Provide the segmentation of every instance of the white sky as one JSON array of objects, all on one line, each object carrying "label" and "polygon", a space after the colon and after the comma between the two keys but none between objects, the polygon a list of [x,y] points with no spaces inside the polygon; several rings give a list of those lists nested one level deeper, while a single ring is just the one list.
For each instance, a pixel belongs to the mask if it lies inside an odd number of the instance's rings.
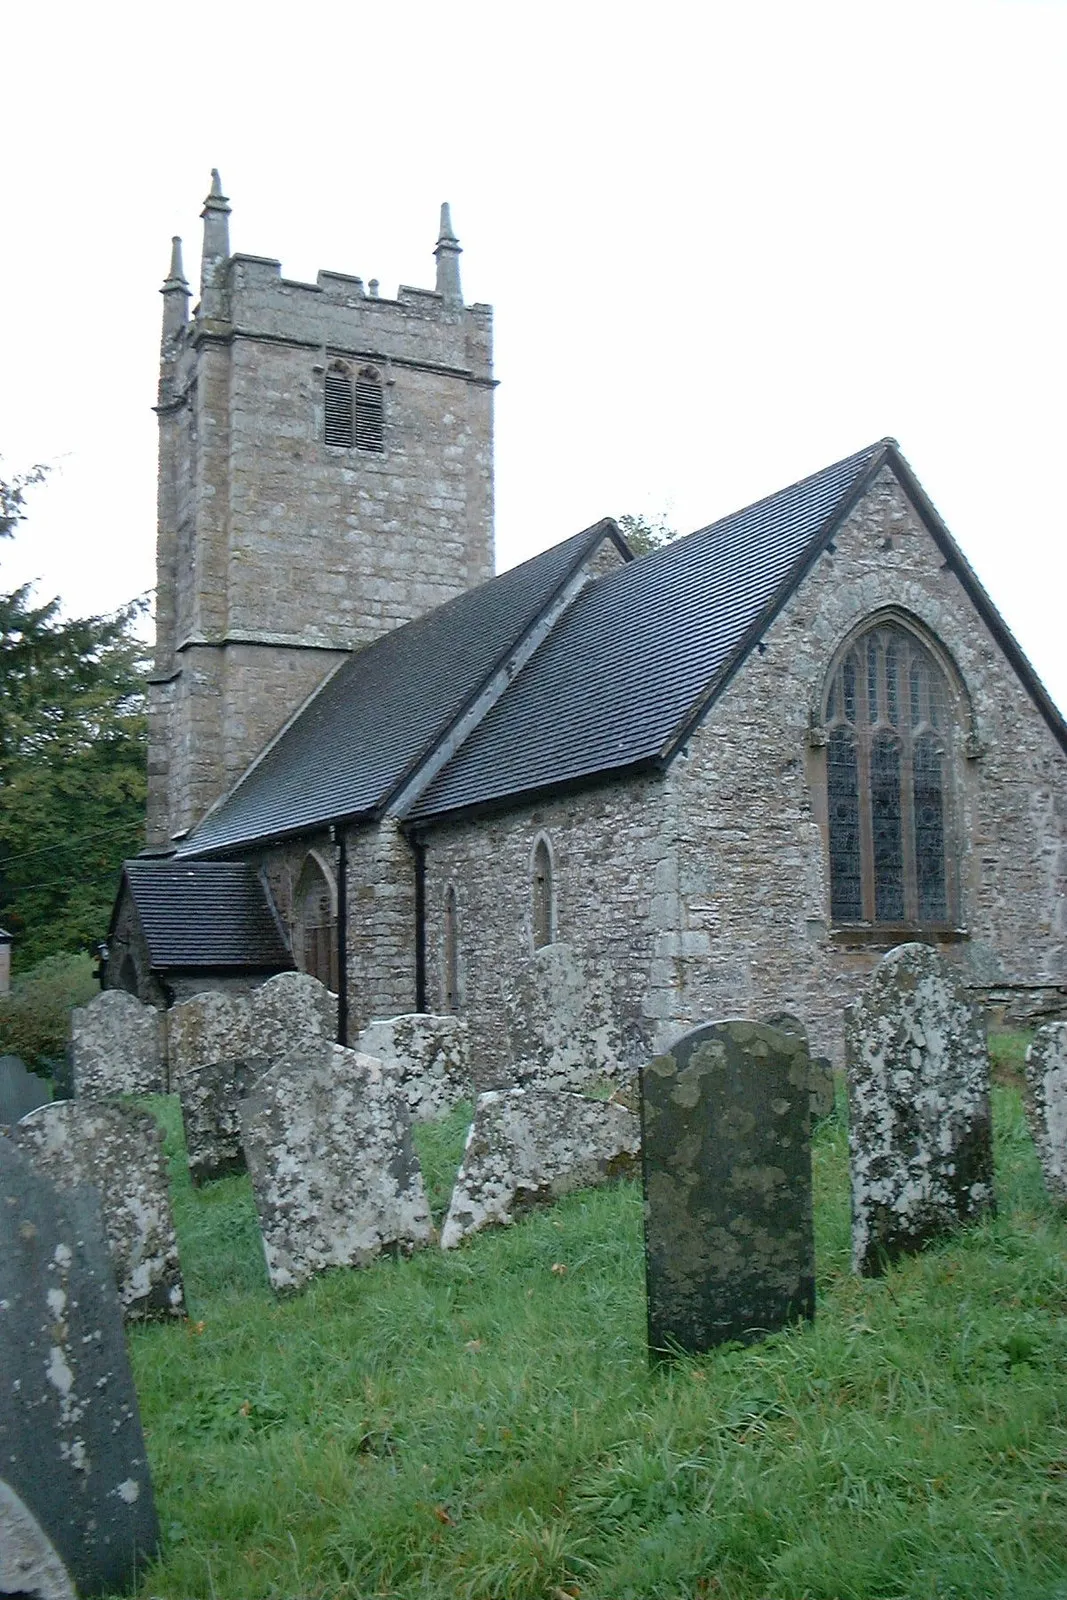
[{"label": "white sky", "polygon": [[216,164],[232,202],[232,248],[281,258],[285,275],[312,279],[320,266],[377,277],[390,296],[400,281],[432,287],[439,201],[451,200],[467,296],[496,308],[498,565],[507,566],[610,512],[665,513],[682,532],[712,520],[887,433],[893,433],[1059,705],[1067,707],[1063,461],[1067,424],[1067,0],[844,0],[711,0],[656,4],[363,4],[59,4],[43,1],[5,14],[0,275],[0,450],[7,475],[39,460],[56,467],[16,545],[0,549],[0,587],[34,575],[73,612],[110,608],[154,582],[155,383],[163,281],[174,231],[185,239],[187,277],[198,279],[201,202]]}]

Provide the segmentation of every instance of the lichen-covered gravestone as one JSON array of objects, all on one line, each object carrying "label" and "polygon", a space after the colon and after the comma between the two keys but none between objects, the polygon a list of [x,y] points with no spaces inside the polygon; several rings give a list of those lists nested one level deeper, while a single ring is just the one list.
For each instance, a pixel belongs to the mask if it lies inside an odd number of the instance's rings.
[{"label": "lichen-covered gravestone", "polygon": [[610,967],[583,958],[573,946],[560,940],[538,949],[521,967],[505,992],[505,1015],[510,1061],[510,1076],[515,1083],[539,1088],[578,1090],[599,1079],[625,1076],[620,1029],[613,1002],[613,979]]},{"label": "lichen-covered gravestone", "polygon": [[1029,1127],[1037,1149],[1046,1186],[1051,1197],[1061,1205],[1067,1205],[1067,1023],[1059,1022],[1039,1027],[1026,1055],[1026,1108]]},{"label": "lichen-covered gravestone", "polygon": [[932,948],[913,942],[893,949],[881,960],[859,1001],[845,1013],[852,1201],[852,1269],[865,1274],[881,1273],[892,1259],[981,1216],[994,1206],[988,1058],[984,1027],[957,978]]},{"label": "lichen-covered gravestone", "polygon": [[87,1005],[71,1012],[70,1062],[74,1095],[85,1098],[104,1098],[118,1094],[167,1093],[163,1014],[123,990],[108,990],[93,998]]},{"label": "lichen-covered gravestone", "polygon": [[9,1140],[0,1138],[0,1473],[45,1532],[83,1596],[114,1593],[131,1587],[158,1547],[158,1531],[149,1470],[97,1191],[86,1185],[61,1193]]},{"label": "lichen-covered gravestone", "polygon": [[549,1203],[574,1189],[593,1186],[636,1173],[640,1149],[640,1131],[637,1116],[623,1106],[570,1093],[518,1088],[508,1091],[490,1091],[479,1096],[441,1237],[442,1248],[452,1248],[468,1235],[492,1224],[505,1224],[537,1205]]},{"label": "lichen-covered gravestone", "polygon": [[804,1038],[750,1020],[728,1020],[697,1027],[641,1071],[649,1353],[657,1359],[676,1349],[697,1353],[733,1339],[748,1342],[814,1313],[814,1265],[809,1118],[810,1060]]},{"label": "lichen-covered gravestone", "polygon": [[270,1065],[284,1060],[294,1053],[305,1051],[316,1041],[332,1042],[336,1039],[337,1019],[337,999],[318,979],[304,973],[290,972],[277,975],[252,991],[249,997],[250,1013],[249,1023],[251,1052],[254,1056],[265,1058]]},{"label": "lichen-covered gravestone", "polygon": [[458,1102],[471,1096],[472,1084],[467,1024],[465,1018],[417,1013],[372,1021],[360,1034],[356,1047],[359,1052],[380,1059],[393,1073],[395,1081],[404,1094],[412,1116],[416,1121],[431,1120],[447,1114]]},{"label": "lichen-covered gravestone", "polygon": [[0,1477],[0,1596],[30,1597],[34,1600],[78,1600],[69,1575],[51,1542],[29,1509],[9,1485]]},{"label": "lichen-covered gravestone", "polygon": [[12,1139],[34,1164],[63,1191],[85,1183],[95,1184],[102,1198],[103,1216],[120,1301],[127,1321],[184,1315],[184,1298],[161,1130],[152,1115],[125,1106],[95,1101],[61,1101],[42,1107],[26,1117],[13,1130]]},{"label": "lichen-covered gravestone", "polygon": [[208,990],[174,1006],[168,1014],[167,1041],[170,1084],[180,1099],[190,1174],[195,1184],[245,1169],[238,1116],[239,1100],[256,1077],[271,1064],[267,1057],[253,1052],[251,1042],[252,1010],[250,996]]},{"label": "lichen-covered gravestone", "polygon": [[20,1057],[13,1055],[0,1056],[0,1126],[10,1126],[16,1123],[29,1112],[48,1102],[50,1098],[48,1086],[44,1079],[28,1071]]},{"label": "lichen-covered gravestone", "polygon": [[411,1120],[404,1097],[380,1061],[334,1045],[323,1045],[312,1058],[281,1063],[259,1078],[239,1107],[243,1143],[252,1180],[271,1284],[278,1290],[298,1288],[315,1273],[331,1267],[366,1265],[386,1249],[408,1251],[433,1239],[433,1228],[419,1166],[411,1141]]},{"label": "lichen-covered gravestone", "polygon": [[[832,1065],[828,1057],[810,1057],[810,1110],[812,1121],[827,1117],[833,1111],[835,1102],[835,1089]],[[807,1031],[802,1021],[792,1012],[780,1011],[763,1018],[768,1025],[803,1038],[810,1054]]]}]

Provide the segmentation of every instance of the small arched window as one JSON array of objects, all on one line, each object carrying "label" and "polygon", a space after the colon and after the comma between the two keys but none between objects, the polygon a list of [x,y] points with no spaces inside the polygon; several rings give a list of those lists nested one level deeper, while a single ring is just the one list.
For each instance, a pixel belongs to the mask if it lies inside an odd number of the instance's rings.
[{"label": "small arched window", "polygon": [[335,993],[338,989],[337,928],[334,893],[323,868],[314,855],[309,855],[303,866],[295,899],[294,955],[301,970],[318,979]]},{"label": "small arched window", "polygon": [[355,440],[357,448],[364,451],[382,452],[384,448],[384,409],[382,383],[378,374],[373,368],[365,368],[358,373],[355,386]]},{"label": "small arched window", "polygon": [[444,978],[444,1010],[446,1014],[456,1014],[460,1008],[459,985],[459,957],[457,897],[454,885],[450,883],[446,890],[444,908],[444,948],[443,952]]},{"label": "small arched window", "polygon": [[532,872],[532,922],[533,944],[535,949],[541,948],[553,942],[553,878],[551,857],[547,841],[542,837],[537,843],[534,853]]},{"label": "small arched window", "polygon": [[353,402],[352,381],[348,370],[342,363],[334,362],[325,373],[324,398],[324,409],[325,419],[324,438],[327,445],[344,448],[352,448],[354,443]]},{"label": "small arched window", "polygon": [[954,701],[945,674],[930,651],[909,629],[884,621],[860,635],[844,652],[831,678],[824,713],[827,736],[827,801],[832,922],[944,928],[957,920],[956,879],[951,850],[953,836],[951,768]]}]

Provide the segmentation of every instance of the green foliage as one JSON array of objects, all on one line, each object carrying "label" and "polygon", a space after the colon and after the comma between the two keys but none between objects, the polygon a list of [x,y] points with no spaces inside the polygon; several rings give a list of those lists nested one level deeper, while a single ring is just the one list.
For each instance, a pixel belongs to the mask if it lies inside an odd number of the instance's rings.
[{"label": "green foliage", "polygon": [[[36,605],[29,584],[0,595],[0,923],[14,936],[13,961],[22,970],[54,953],[84,949],[105,935],[120,862],[141,847],[146,789],[145,646],[135,632],[146,603],[138,599],[111,616],[64,619],[57,599]],[[40,472],[0,485],[0,533],[10,534],[24,514],[23,490]]]},{"label": "green foliage", "polygon": [[634,554],[638,556],[646,555],[672,541],[677,537],[677,531],[670,526],[664,513],[649,517],[639,514],[626,513],[616,519],[619,528]]},{"label": "green foliage", "polygon": [[[301,1295],[275,1300],[265,1282],[245,1178],[175,1194],[193,1320],[184,1327],[138,1327],[130,1336],[164,1536],[164,1557],[145,1578],[142,1595],[428,1600],[806,1600],[1054,1600],[1067,1594],[1067,1221],[1048,1205],[1016,1094],[996,1091],[999,1214],[870,1281],[848,1273],[847,1142],[841,1110],[819,1126],[815,1148],[818,1320],[747,1349],[732,1347],[651,1372],[645,1359],[641,1195],[632,1184],[582,1193],[453,1251],[322,1276]],[[435,1187],[447,1187],[445,1145],[457,1151],[456,1131],[426,1130],[438,1148]]]},{"label": "green foliage", "polygon": [[72,1007],[86,1004],[99,990],[90,956],[82,954],[47,958],[13,981],[10,994],[0,997],[0,1053],[18,1054],[30,1068],[50,1074],[63,1058],[69,1033],[69,1012]]}]

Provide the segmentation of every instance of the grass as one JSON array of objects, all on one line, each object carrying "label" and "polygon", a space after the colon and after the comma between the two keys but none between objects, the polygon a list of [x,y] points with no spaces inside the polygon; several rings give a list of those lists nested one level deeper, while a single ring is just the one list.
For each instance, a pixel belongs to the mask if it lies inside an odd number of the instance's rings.
[{"label": "grass", "polygon": [[[164,1556],[143,1582],[144,1597],[409,1597],[413,1600],[888,1600],[1067,1600],[1067,1222],[1049,1207],[1014,1090],[995,1090],[999,1209],[994,1218],[868,1282],[848,1274],[847,1151],[842,1107],[815,1136],[818,1319],[749,1349],[729,1348],[650,1373],[645,1358],[640,1191],[629,1185],[578,1194],[505,1230],[484,1233],[459,1250],[322,1276],[302,1295],[278,1301],[267,1288],[247,1179],[227,1179],[194,1193],[184,1175],[173,1114],[174,1198],[192,1319],[184,1326],[135,1329],[130,1340],[164,1538]],[[418,1136],[438,1215],[463,1144],[465,1114]]]}]

